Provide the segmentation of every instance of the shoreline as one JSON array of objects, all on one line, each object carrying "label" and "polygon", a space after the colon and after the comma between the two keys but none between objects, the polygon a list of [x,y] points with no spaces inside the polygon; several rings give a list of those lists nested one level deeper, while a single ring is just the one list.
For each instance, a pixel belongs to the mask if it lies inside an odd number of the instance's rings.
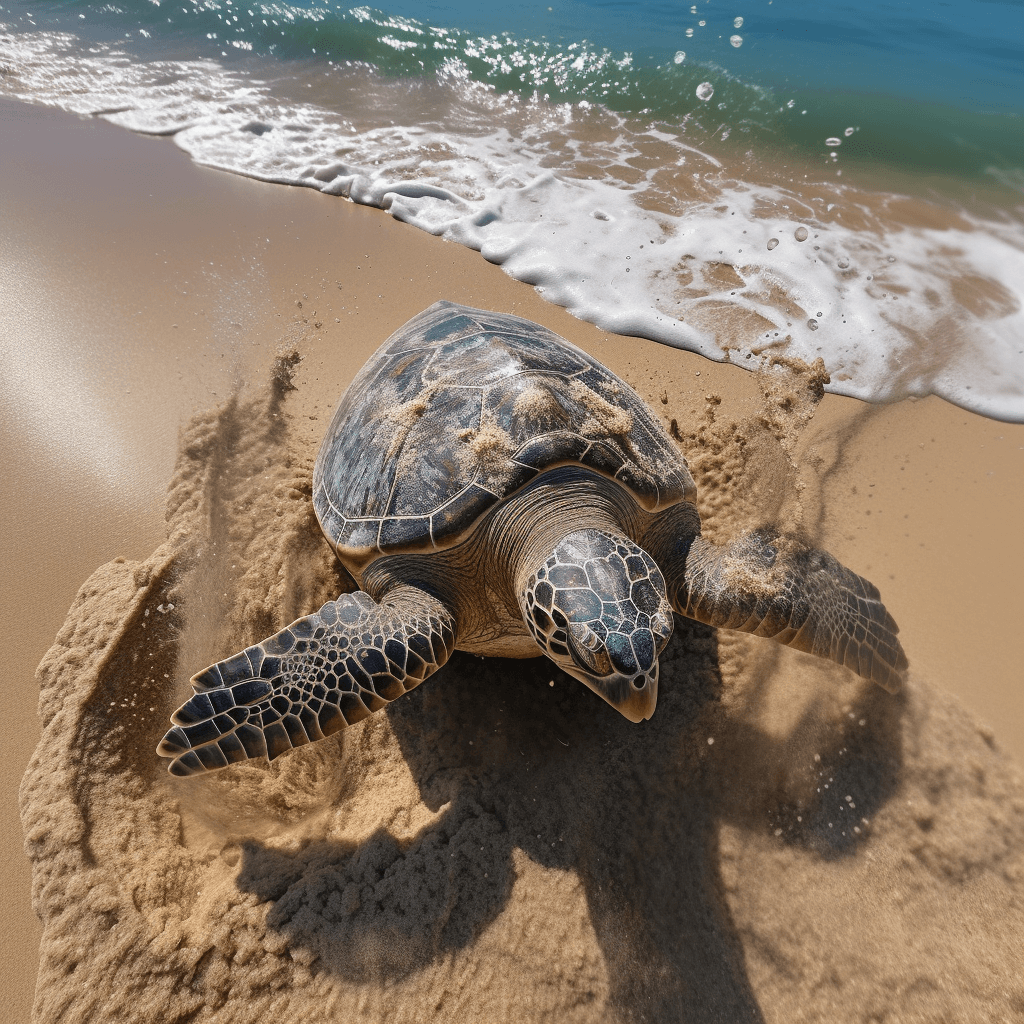
[{"label": "shoreline", "polygon": [[[3,855],[11,866],[2,898],[11,927],[1,951],[12,972],[4,987],[15,1019],[28,1018],[40,931],[28,902],[28,877],[16,807],[17,786],[39,734],[33,671],[52,641],[78,588],[97,566],[117,556],[143,560],[164,538],[164,503],[183,422],[250,383],[265,380],[276,353],[294,347],[305,356],[297,371],[294,415],[313,444],[349,379],[384,337],[438,297],[509,312],[543,323],[600,359],[632,385],[664,419],[695,427],[706,413],[706,394],[719,395],[718,422],[758,416],[764,403],[757,375],[654,343],[611,335],[573,318],[468,249],[436,239],[381,212],[302,189],[265,184],[197,166],[165,139],[139,137],[99,121],[4,101],[0,105],[0,129],[8,141],[0,161],[0,216],[11,226],[0,253],[8,271],[0,312],[9,363],[0,419],[10,500],[3,510],[5,588],[2,613],[15,654],[10,664],[13,742],[4,751]],[[914,671],[960,698],[1019,765],[1024,762],[1024,728],[1015,681],[1024,649],[1015,621],[1013,583],[1024,571],[1024,543],[1015,524],[1024,500],[1024,425],[991,421],[932,398],[879,407],[826,394],[793,454],[818,542],[877,584],[897,621]],[[75,189],[67,190],[66,167],[76,168]]]}]

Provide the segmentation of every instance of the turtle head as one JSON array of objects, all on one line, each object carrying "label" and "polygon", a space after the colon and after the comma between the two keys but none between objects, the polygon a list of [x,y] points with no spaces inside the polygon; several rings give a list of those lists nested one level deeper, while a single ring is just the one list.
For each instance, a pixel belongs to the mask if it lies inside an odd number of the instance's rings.
[{"label": "turtle head", "polygon": [[634,723],[650,718],[657,704],[658,658],[672,634],[674,622],[663,575],[650,555],[632,541],[603,530],[585,529],[564,536],[544,563],[531,574],[518,595],[524,620],[543,653],[569,674],[580,680]]}]

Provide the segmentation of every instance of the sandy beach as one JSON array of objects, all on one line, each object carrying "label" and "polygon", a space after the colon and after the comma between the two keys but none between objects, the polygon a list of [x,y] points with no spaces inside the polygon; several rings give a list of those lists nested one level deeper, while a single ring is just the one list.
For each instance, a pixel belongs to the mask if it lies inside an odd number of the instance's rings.
[{"label": "sandy beach", "polygon": [[[580,323],[471,251],[340,199],[198,168],[167,139],[137,137],[104,123],[6,102],[0,105],[0,303],[3,613],[10,725],[2,756],[6,1020],[19,1021],[491,1020],[1012,1020],[1024,1011],[1019,949],[1024,929],[1024,637],[1017,622],[1024,561],[1024,425],[989,420],[932,398],[879,407],[809,391],[799,374],[761,375]],[[582,347],[631,384],[679,438],[701,490],[701,512],[712,539],[772,519],[796,526],[882,590],[912,665],[907,691],[895,699],[826,664],[746,638],[681,626],[663,659],[662,702],[653,721],[635,728],[547,663],[455,659],[441,676],[357,727],[273,763],[228,770],[200,783],[169,779],[153,751],[193,672],[336,595],[339,577],[308,504],[311,463],[340,393],[383,338],[438,298],[529,317]],[[276,357],[300,354],[289,393],[269,386]]]}]

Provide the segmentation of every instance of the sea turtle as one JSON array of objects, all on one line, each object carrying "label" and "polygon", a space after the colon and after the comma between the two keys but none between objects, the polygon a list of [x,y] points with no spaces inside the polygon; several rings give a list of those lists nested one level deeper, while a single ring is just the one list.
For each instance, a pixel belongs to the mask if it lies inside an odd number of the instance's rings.
[{"label": "sea turtle", "polygon": [[672,635],[675,613],[715,626],[748,631],[837,662],[894,692],[907,665],[894,623],[874,587],[828,554],[767,530],[752,532],[721,548],[703,540],[688,463],[638,394],[602,365],[546,328],[517,317],[438,302],[405,324],[374,353],[342,397],[315,463],[312,500],[325,536],[360,587],[264,640],[192,677],[194,695],[176,711],[158,750],[174,775],[191,775],[319,740],[375,712],[440,669],[455,649],[516,659],[544,654],[635,723],[651,718],[657,701],[659,655]]}]

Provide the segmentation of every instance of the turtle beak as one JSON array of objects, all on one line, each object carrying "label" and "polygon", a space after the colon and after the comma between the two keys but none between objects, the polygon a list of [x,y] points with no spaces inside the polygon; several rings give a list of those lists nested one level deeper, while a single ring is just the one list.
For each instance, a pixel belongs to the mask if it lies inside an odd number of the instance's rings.
[{"label": "turtle beak", "polygon": [[630,676],[615,673],[601,678],[595,678],[582,672],[569,671],[625,717],[636,724],[649,719],[653,716],[657,704],[659,669],[658,661],[656,660],[648,672]]}]

